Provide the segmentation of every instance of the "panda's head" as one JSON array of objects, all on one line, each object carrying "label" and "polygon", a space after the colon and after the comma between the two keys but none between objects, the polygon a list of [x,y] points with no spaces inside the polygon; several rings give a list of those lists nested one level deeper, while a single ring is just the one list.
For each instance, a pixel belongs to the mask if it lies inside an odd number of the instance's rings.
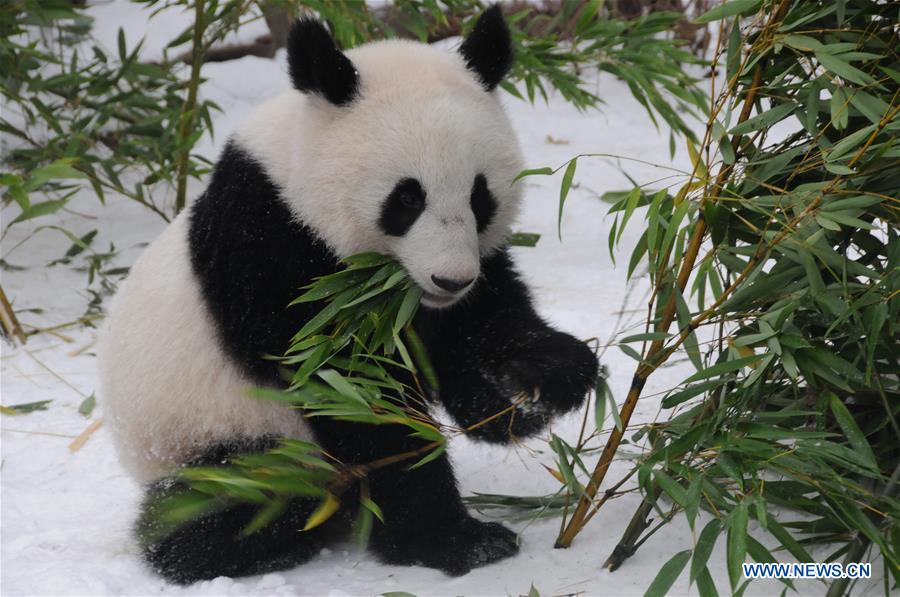
[{"label": "panda's head", "polygon": [[303,198],[296,207],[304,221],[310,223],[341,256],[364,251],[377,251],[397,257],[424,291],[423,304],[434,308],[447,307],[463,297],[479,276],[481,259],[502,244],[518,208],[519,192],[511,185],[522,164],[516,137],[494,91],[512,65],[510,35],[498,5],[484,12],[458,51],[448,51],[415,42],[394,40],[371,43],[343,53],[322,24],[314,20],[300,20],[290,34],[288,45],[289,67],[294,86],[305,95],[303,123],[289,176],[296,196]]}]

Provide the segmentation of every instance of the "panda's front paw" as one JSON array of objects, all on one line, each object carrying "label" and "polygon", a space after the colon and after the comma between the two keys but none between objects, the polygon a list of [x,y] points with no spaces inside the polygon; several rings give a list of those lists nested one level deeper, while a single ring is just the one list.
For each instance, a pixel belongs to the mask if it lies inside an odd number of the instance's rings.
[{"label": "panda's front paw", "polygon": [[518,402],[523,413],[527,414],[531,411],[544,411],[550,414],[562,414],[580,406],[588,392],[596,382],[598,364],[595,355],[585,343],[567,334],[555,332],[536,345],[522,350],[519,354],[501,364],[500,389],[514,402]]},{"label": "panda's front paw", "polygon": [[388,549],[375,545],[381,560],[387,563],[406,565],[418,565],[438,569],[451,576],[459,576],[467,573],[473,569],[513,556],[519,551],[518,539],[516,534],[500,524],[491,522],[483,522],[468,516],[453,527],[441,531],[423,541],[407,541],[403,539],[391,543]]}]

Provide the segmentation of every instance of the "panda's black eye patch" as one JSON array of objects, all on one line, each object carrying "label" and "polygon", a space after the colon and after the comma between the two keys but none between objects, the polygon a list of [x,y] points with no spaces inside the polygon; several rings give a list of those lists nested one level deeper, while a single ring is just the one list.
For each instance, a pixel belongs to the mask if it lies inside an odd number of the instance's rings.
[{"label": "panda's black eye patch", "polygon": [[496,200],[488,188],[486,179],[483,174],[479,174],[475,177],[470,199],[471,208],[475,216],[477,229],[478,234],[482,232],[489,226],[496,211],[497,205]]},{"label": "panda's black eye patch", "polygon": [[403,236],[415,222],[424,209],[426,194],[418,180],[411,178],[405,178],[398,182],[385,201],[382,207],[379,219],[379,225],[386,234],[393,236]]}]

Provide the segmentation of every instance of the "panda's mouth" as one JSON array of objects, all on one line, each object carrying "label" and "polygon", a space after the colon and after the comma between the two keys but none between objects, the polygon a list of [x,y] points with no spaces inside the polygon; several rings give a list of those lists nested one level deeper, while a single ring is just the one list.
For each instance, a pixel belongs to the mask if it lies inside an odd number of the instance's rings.
[{"label": "panda's mouth", "polygon": [[423,289],[421,302],[426,307],[438,309],[447,307],[455,303],[460,298],[461,294],[442,294],[440,295],[429,292]]}]

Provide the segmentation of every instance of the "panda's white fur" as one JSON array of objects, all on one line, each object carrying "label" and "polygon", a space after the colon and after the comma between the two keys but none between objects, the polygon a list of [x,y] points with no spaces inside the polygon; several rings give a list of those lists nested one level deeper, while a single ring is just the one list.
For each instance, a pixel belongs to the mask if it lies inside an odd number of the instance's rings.
[{"label": "panda's white fur", "polygon": [[201,297],[188,255],[187,237],[188,217],[183,212],[146,250],[133,266],[128,279],[115,298],[98,343],[102,403],[122,465],[140,481],[149,481],[163,476],[203,452],[210,444],[236,437],[254,437],[268,433],[309,440],[311,435],[303,419],[274,401],[249,399],[246,390],[253,385],[224,354],[215,335],[213,323]]},{"label": "panda's white fur", "polygon": [[[497,248],[508,233],[520,199],[511,182],[522,166],[513,131],[494,92],[486,94],[458,54],[400,40],[368,44],[346,53],[359,71],[360,93],[350,108],[335,106],[324,99],[290,90],[261,106],[236,133],[235,141],[265,169],[298,219],[308,225],[341,257],[364,251],[376,251],[397,256],[425,291],[442,298],[446,293],[431,282],[432,274],[457,280],[477,277],[480,257]],[[310,438],[308,426],[285,406],[245,396],[252,384],[223,352],[190,262],[187,238],[189,219],[183,212],[140,257],[111,307],[99,344],[102,400],[122,463],[142,482],[162,477],[215,443],[231,438],[270,435]],[[376,226],[382,203],[398,179],[416,177],[427,190],[427,207],[406,235],[391,238]],[[469,198],[473,177],[483,173],[498,204],[489,228],[477,235]],[[458,299],[462,294],[435,302],[439,307]]]}]

